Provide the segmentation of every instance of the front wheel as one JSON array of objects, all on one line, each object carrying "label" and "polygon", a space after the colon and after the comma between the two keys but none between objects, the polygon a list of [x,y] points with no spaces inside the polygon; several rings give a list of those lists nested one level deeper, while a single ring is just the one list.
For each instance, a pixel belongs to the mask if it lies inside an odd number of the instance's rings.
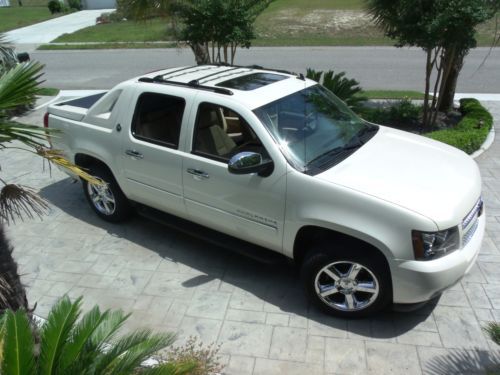
[{"label": "front wheel", "polygon": [[328,252],[320,247],[312,250],[304,260],[301,271],[301,276],[307,295],[314,304],[330,314],[345,318],[357,318],[369,316],[381,310],[389,304],[392,295],[389,271],[382,261],[376,256],[369,256],[364,253],[356,251],[333,250]]},{"label": "front wheel", "polygon": [[129,202],[121,190],[116,181],[110,172],[101,166],[90,167],[90,174],[98,179],[103,181],[103,185],[95,185],[83,180],[83,190],[88,202],[97,215],[106,221],[115,222],[126,220],[131,215],[131,207]]}]

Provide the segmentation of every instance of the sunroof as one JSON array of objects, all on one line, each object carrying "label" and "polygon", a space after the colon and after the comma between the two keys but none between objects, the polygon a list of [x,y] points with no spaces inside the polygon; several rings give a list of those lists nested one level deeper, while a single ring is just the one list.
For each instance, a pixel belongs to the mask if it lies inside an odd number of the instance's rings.
[{"label": "sunroof", "polygon": [[216,86],[235,89],[245,91],[249,91],[254,90],[285,79],[289,78],[288,76],[270,73],[252,73],[254,74],[249,74],[218,83]]}]

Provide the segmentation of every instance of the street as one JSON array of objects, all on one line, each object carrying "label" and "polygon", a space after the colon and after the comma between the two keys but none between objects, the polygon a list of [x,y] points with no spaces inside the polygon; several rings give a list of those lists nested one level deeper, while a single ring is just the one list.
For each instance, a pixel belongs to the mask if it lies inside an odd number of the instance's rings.
[{"label": "street", "polygon": [[[243,65],[257,64],[266,67],[305,73],[306,69],[345,71],[348,77],[358,80],[364,89],[424,90],[424,53],[419,49],[399,49],[391,47],[254,47],[249,50],[239,50],[236,59],[236,64]],[[147,72],[163,68],[187,65],[194,65],[194,58],[190,49],[150,49],[118,50],[101,50],[35,51],[31,53],[32,58],[40,61],[46,65],[44,86],[65,89],[108,89],[122,81]],[[482,68],[477,70],[490,49],[479,48],[471,51],[467,59],[458,83],[457,93],[500,93],[500,48],[494,49]]]}]

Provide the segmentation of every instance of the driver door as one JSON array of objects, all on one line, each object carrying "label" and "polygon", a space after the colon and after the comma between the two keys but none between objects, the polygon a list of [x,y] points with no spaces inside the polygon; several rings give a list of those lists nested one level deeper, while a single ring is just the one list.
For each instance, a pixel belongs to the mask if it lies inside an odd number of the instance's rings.
[{"label": "driver door", "polygon": [[[286,163],[279,153],[267,152],[275,150],[264,144],[257,133],[259,122],[252,128],[250,121],[258,121],[249,110],[246,119],[240,114],[245,108],[232,108],[227,105],[206,101],[201,96],[198,105],[192,106],[196,112],[196,119],[193,125],[191,141],[183,161],[183,177],[184,195],[187,212],[191,220],[216,230],[278,251],[282,249],[283,226],[285,207]],[[243,151],[253,151],[273,160],[274,168],[270,176],[262,177],[256,174],[236,175],[228,172],[228,161],[233,155]],[[267,134],[266,142],[272,142]]]}]

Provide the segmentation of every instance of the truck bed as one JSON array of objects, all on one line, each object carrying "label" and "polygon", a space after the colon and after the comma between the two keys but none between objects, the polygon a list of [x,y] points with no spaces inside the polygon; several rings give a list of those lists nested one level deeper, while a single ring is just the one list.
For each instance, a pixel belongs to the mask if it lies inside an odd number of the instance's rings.
[{"label": "truck bed", "polygon": [[49,112],[54,115],[73,120],[77,121],[81,121],[91,107],[107,93],[107,90],[100,93],[82,97],[74,99],[67,100],[56,104],[50,107]]}]

